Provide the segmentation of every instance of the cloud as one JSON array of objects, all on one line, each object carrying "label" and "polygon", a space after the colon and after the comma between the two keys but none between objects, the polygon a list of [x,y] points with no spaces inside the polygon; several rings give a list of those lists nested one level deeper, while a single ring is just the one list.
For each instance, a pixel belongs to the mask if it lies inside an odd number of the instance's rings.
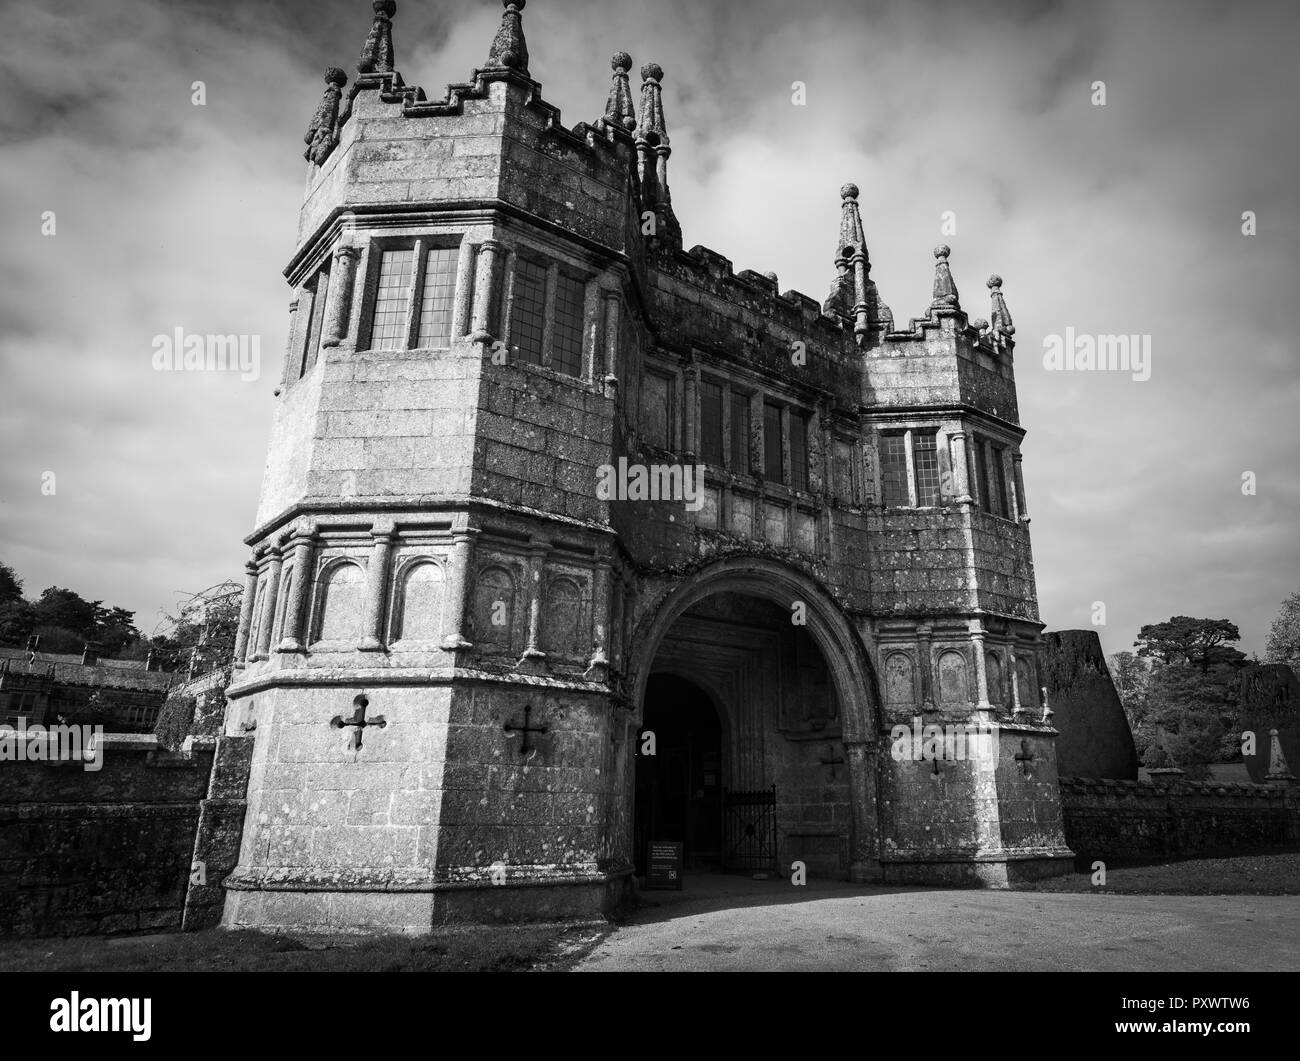
[{"label": "cloud", "polygon": [[[1043,618],[1052,627],[1088,625],[1092,600],[1108,601],[1107,650],[1126,648],[1140,625],[1180,613],[1229,616],[1240,624],[1246,649],[1262,649],[1268,623],[1300,572],[1295,413],[1300,383],[1289,317],[1297,286],[1297,160],[1290,49],[1299,17],[1293,5],[1089,2],[790,4],[769,0],[733,5],[537,0],[524,11],[534,74],[570,125],[602,113],[615,49],[664,65],[674,200],[686,237],[820,299],[831,281],[841,183],[858,182],[875,278],[900,323],[927,307],[941,212],[954,210],[953,273],[971,316],[988,316],[985,277],[998,271],[1018,328],[1016,357],[1028,497]],[[4,369],[0,542],[32,593],[54,582],[137,610],[144,626],[175,593],[239,575],[253,518],[285,334],[289,293],[280,272],[292,254],[303,181],[302,135],[320,96],[324,66],[353,67],[369,24],[369,5],[342,0],[75,3],[67,0],[10,11],[0,64],[11,90],[1,118],[0,214],[9,252],[0,263],[0,364]],[[484,60],[500,10],[464,0],[446,5],[402,3],[394,24],[398,68],[434,98]],[[260,336],[261,379],[152,372],[151,337],[175,329]],[[1073,326],[1078,332],[1152,335],[1152,379],[1044,371],[1042,338]],[[1258,496],[1240,495],[1242,470],[1258,474]],[[1242,210],[1258,214],[1259,235],[1240,234]],[[1107,107],[1090,105],[1093,81],[1107,81]],[[40,235],[45,210],[56,211],[58,236]],[[54,498],[39,491],[44,470],[59,475]],[[207,106],[190,104],[193,81],[206,82]],[[805,82],[807,107],[791,105],[793,82]]]}]

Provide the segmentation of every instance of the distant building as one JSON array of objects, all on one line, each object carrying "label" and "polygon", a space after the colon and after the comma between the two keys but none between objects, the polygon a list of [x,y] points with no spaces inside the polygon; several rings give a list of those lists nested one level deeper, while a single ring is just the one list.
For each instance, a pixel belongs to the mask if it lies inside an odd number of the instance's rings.
[{"label": "distant building", "polygon": [[151,661],[101,660],[92,642],[81,655],[41,652],[32,644],[25,648],[0,647],[0,721],[14,726],[20,717],[29,725],[102,723],[111,732],[151,732],[170,687],[180,681],[181,676],[152,669]]}]

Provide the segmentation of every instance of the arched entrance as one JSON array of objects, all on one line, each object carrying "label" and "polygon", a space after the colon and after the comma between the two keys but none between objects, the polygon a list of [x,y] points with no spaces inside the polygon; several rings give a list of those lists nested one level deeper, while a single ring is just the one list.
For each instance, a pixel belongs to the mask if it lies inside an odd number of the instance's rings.
[{"label": "arched entrance", "polygon": [[[669,729],[671,761],[644,765],[640,740],[634,747],[636,781],[625,790],[630,802],[634,863],[643,867],[645,841],[678,838],[647,834],[647,830],[677,828],[696,868],[721,868],[721,861],[701,841],[698,823],[693,847],[687,836],[692,813],[714,822],[711,789],[722,812],[722,854],[732,850],[729,829],[773,828],[774,870],[802,860],[811,873],[870,881],[879,877],[875,752],[879,713],[874,677],[860,639],[838,604],[809,575],[766,557],[730,557],[708,566],[662,592],[655,609],[638,624],[629,674],[636,699],[638,734],[654,729],[659,750],[659,726]],[[740,811],[736,823],[722,796],[724,788],[732,804],[751,798],[757,807],[771,791],[770,810]],[[654,810],[650,803],[666,785],[675,792],[671,822],[662,799]],[[716,750],[718,770],[706,766]],[[680,702],[682,709],[658,706]]]},{"label": "arched entrance", "polygon": [[635,770],[635,854],[638,873],[644,873],[647,845],[651,840],[683,843],[685,868],[689,870],[719,869],[722,862],[723,726],[709,694],[697,684],[671,673],[653,674],[648,684]]}]

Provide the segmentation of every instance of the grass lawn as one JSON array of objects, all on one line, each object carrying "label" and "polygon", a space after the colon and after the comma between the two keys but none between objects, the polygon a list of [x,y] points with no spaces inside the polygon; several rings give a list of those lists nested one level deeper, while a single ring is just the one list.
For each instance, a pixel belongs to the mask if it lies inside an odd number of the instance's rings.
[{"label": "grass lawn", "polygon": [[0,972],[103,971],[337,971],[418,972],[562,970],[579,960],[611,930],[604,924],[536,925],[443,928],[426,937],[294,937],[215,930],[193,933],[124,937],[0,941]]}]

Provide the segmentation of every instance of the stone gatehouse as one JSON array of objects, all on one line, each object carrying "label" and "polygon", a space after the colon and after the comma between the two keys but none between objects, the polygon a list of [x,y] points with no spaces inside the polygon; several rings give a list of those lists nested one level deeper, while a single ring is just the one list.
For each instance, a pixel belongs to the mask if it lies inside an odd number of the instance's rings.
[{"label": "stone gatehouse", "polygon": [[[634,888],[649,841],[682,841],[687,869],[768,868],[868,881],[1005,883],[1067,869],[1050,716],[1038,693],[1041,636],[1022,478],[1011,319],[994,276],[989,321],[968,319],[942,246],[926,315],[898,325],[873,283],[856,187],[827,196],[830,296],[823,304],[699,245],[685,251],[669,188],[670,140],[659,65],[644,64],[635,101],[628,54],[616,54],[605,115],[569,128],[530,75],[520,0],[508,4],[484,66],[435,101],[394,70],[391,0],[379,0],[354,81],[333,67],[306,138],[308,169],[298,248],[287,269],[292,324],[251,552],[225,732],[255,735],[242,854],[227,883],[226,926],[420,931],[448,917],[515,918],[609,912]],[[993,727],[997,740],[961,761],[894,759],[890,730],[915,721]],[[602,475],[655,466],[691,470],[677,496],[609,497]]]}]

